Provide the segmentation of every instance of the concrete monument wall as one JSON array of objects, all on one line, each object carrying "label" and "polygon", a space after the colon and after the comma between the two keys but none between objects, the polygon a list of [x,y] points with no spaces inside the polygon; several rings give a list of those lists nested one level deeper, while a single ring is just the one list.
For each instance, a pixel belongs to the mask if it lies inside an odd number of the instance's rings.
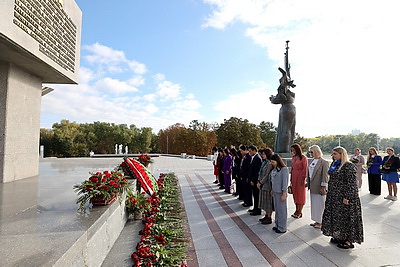
[{"label": "concrete monument wall", "polygon": [[42,82],[47,83],[77,83],[79,75],[80,45],[81,29],[81,20],[82,14],[79,8],[73,0],[0,0],[0,61],[12,62],[25,69],[30,73],[42,78]]},{"label": "concrete monument wall", "polygon": [[3,167],[3,182],[16,180],[20,177],[29,177],[38,173],[38,162],[39,158],[38,149],[39,145],[40,123],[41,85],[41,80],[37,77],[29,74],[16,67],[11,63],[0,63],[0,84],[7,83],[9,88],[13,88],[13,90],[1,90],[0,107],[0,123],[1,127],[4,131],[0,138],[0,161]]},{"label": "concrete monument wall", "polygon": [[73,0],[0,0],[0,182],[7,182],[38,175],[39,151],[40,118],[42,83],[65,83],[74,84],[78,82],[79,72],[81,28],[82,12]]}]

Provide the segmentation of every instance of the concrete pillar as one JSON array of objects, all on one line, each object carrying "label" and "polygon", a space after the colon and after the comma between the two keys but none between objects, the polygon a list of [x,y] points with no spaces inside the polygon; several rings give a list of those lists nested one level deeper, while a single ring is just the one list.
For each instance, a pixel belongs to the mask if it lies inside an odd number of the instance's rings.
[{"label": "concrete pillar", "polygon": [[41,92],[42,80],[38,77],[26,72],[12,63],[6,62],[0,62],[0,182],[8,182],[38,175],[39,153],[40,120]]}]

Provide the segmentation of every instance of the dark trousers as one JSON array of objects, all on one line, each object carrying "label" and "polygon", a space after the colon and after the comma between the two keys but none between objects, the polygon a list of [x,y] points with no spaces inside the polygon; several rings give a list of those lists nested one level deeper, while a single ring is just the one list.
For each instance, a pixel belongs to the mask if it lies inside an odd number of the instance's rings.
[{"label": "dark trousers", "polygon": [[236,192],[239,197],[239,199],[243,199],[242,186],[242,182],[240,178],[241,177],[236,177],[235,182],[236,180]]},{"label": "dark trousers", "polygon": [[224,178],[224,174],[221,172],[220,171],[219,178],[219,184],[222,186],[226,185],[225,184]]},{"label": "dark trousers", "polygon": [[256,184],[253,185],[255,186],[251,186],[253,198],[254,200],[254,204],[253,211],[256,212],[261,212],[261,209],[259,207],[259,189],[258,189]]},{"label": "dark trousers", "polygon": [[381,175],[379,174],[368,174],[368,181],[370,194],[379,195],[381,194]]},{"label": "dark trousers", "polygon": [[252,189],[250,183],[244,179],[243,178],[242,183],[243,199],[244,203],[250,206],[254,205],[253,204],[252,197]]}]

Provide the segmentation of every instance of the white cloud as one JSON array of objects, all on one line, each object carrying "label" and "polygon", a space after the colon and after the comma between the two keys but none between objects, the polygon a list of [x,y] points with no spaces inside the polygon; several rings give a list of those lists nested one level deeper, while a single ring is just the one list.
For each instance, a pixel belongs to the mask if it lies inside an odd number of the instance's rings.
[{"label": "white cloud", "polygon": [[273,94],[277,94],[271,90],[267,90],[266,87],[258,87],[260,88],[251,89],[246,91],[242,93],[230,95],[225,99],[216,103],[214,109],[218,111],[218,116],[215,120],[221,123],[224,119],[228,119],[231,117],[236,117],[246,119],[253,123],[259,124],[262,121],[268,121],[273,122],[277,127],[277,117],[279,106],[277,105],[270,104],[269,97]]},{"label": "white cloud", "polygon": [[130,92],[136,92],[139,90],[135,87],[131,86],[126,82],[117,80],[118,79],[107,78],[105,78],[100,80],[93,86],[97,89],[103,91],[111,92],[117,94],[125,93]]},{"label": "white cloud", "polygon": [[176,99],[180,96],[181,90],[181,86],[170,81],[161,81],[157,86],[157,94],[161,97],[163,101]]},{"label": "white cloud", "polygon": [[79,83],[83,84],[87,84],[88,83],[95,78],[95,76],[94,72],[90,69],[84,67],[80,67],[79,74]]},{"label": "white cloud", "polygon": [[[289,52],[293,78],[298,86],[294,89],[296,93],[297,121],[297,130],[300,134],[311,137],[323,134],[348,134],[354,127],[365,132],[377,132],[384,136],[396,136],[400,129],[400,125],[391,123],[391,120],[384,116],[384,108],[394,107],[394,100],[400,98],[400,90],[395,89],[397,85],[393,78],[398,76],[397,64],[400,60],[400,50],[396,49],[400,44],[400,38],[394,38],[394,33],[398,31],[397,27],[400,23],[400,18],[396,13],[400,6],[400,1],[390,0],[382,2],[357,0],[353,1],[340,0],[331,2],[314,0],[297,1],[293,0],[241,0],[235,1],[203,0],[213,6],[213,13],[206,19],[205,26],[221,29],[235,23],[242,23],[248,26],[244,34],[253,39],[255,43],[267,49],[270,58],[283,68],[283,54],[286,40],[291,40]],[[381,106],[384,102],[388,105]]]},{"label": "white cloud", "polygon": [[144,77],[142,76],[136,76],[133,78],[128,80],[127,83],[132,86],[139,86],[144,85],[145,81]]},{"label": "white cloud", "polygon": [[153,76],[153,77],[156,82],[159,82],[165,80],[165,75],[160,73],[158,73]]},{"label": "white cloud", "polygon": [[157,95],[155,94],[146,94],[148,95],[144,95],[143,98],[144,100],[148,102],[152,102],[156,101],[157,97]]},{"label": "white cloud", "polygon": [[188,110],[196,110],[201,107],[201,105],[197,100],[193,100],[187,99],[189,100],[178,101],[174,103],[171,106],[172,108]]},{"label": "white cloud", "polygon": [[128,60],[123,52],[97,43],[90,45],[86,45],[82,48],[92,53],[83,57],[90,65],[96,66],[100,70],[112,73],[121,73],[127,71],[128,69],[132,70],[134,74],[138,75],[142,75],[146,73],[147,69],[146,65],[135,60]]},{"label": "white cloud", "polygon": [[129,67],[133,70],[135,74],[143,74],[147,72],[147,69],[145,65],[136,61],[132,60],[133,61],[128,61],[128,63]]},{"label": "white cloud", "polygon": [[[196,110],[201,106],[193,94],[189,94],[184,97],[181,96],[182,89],[180,85],[171,81],[166,81],[164,74],[158,73],[152,77],[157,82],[152,86],[148,86],[144,89],[139,90],[145,83],[147,70],[145,65],[136,61],[126,59],[123,51],[118,51],[100,44],[85,47],[89,54],[85,57],[91,68],[81,67],[80,85],[50,85],[56,90],[42,98],[42,113],[41,126],[49,128],[55,122],[65,119],[82,123],[90,123],[94,121],[112,122],[118,124],[134,124],[138,127],[151,127],[156,132],[178,122],[187,124],[194,118],[203,118]],[[116,74],[115,70],[120,70],[118,78],[114,77]]]},{"label": "white cloud", "polygon": [[102,45],[98,43],[96,43],[92,45],[85,45],[84,48],[85,49],[91,52],[92,52],[92,54],[85,57],[88,62],[93,64],[97,64],[101,63],[105,64],[109,63],[122,62],[126,62],[125,53],[122,51],[115,50],[109,47]]},{"label": "white cloud", "polygon": [[156,105],[152,104],[146,104],[148,105],[144,105],[144,109],[146,112],[146,113],[150,114],[154,114],[159,111],[159,109]]}]

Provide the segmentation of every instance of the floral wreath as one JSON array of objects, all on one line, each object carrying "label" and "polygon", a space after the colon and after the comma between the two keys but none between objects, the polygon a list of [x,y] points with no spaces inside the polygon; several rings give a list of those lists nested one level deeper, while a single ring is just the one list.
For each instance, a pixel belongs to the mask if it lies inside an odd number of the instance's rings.
[{"label": "floral wreath", "polygon": [[153,195],[153,193],[158,191],[158,187],[157,182],[154,176],[148,171],[146,167],[145,167],[138,161],[132,158],[126,157],[125,156],[124,160],[129,169],[138,180],[140,182],[141,186],[146,193],[150,195]]}]

